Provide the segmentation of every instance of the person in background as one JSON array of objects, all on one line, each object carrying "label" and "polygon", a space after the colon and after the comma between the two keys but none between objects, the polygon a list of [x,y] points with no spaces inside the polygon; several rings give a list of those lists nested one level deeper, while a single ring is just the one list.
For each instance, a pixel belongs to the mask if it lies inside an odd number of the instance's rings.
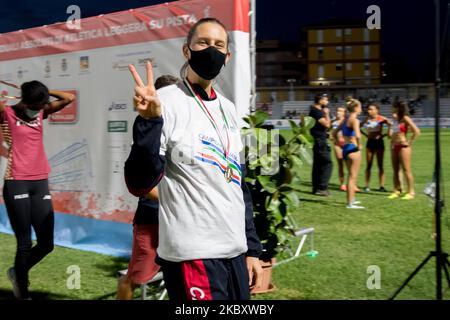
[{"label": "person in background", "polygon": [[[389,134],[391,138],[391,155],[393,171],[394,192],[387,198],[391,199],[395,199],[400,197],[402,193],[401,180],[400,175],[402,169],[406,178],[408,188],[408,192],[401,198],[404,200],[409,200],[413,199],[415,195],[414,184],[414,180],[411,168],[411,160],[413,141],[420,135],[420,131],[409,115],[408,104],[404,101],[396,101],[393,105],[392,114],[393,112],[393,122]],[[412,133],[408,140],[407,135],[410,129]]]},{"label": "person in background", "polygon": [[[342,151],[345,141],[342,135],[342,132],[338,132],[335,136],[335,132],[337,129],[345,119],[346,115],[346,106],[338,106],[336,111],[336,115],[332,123],[332,131],[331,138],[333,142],[334,148],[334,152],[338,166],[338,173],[340,185],[340,191],[346,191],[347,187],[345,183],[344,162]],[[334,138],[336,135],[336,139]]]},{"label": "person in background", "polygon": [[329,187],[329,182],[332,171],[331,149],[328,143],[328,131],[331,127],[331,123],[328,105],[328,96],[325,94],[317,94],[314,99],[314,103],[310,109],[309,116],[315,119],[316,121],[315,125],[309,130],[314,139],[313,154],[312,183],[312,193],[321,196],[330,196]]},{"label": "person in background", "polygon": [[[135,289],[148,282],[158,273],[160,267],[155,261],[158,242],[158,193],[157,186],[150,191],[148,195],[139,198],[138,205],[133,221],[133,241],[131,257],[126,275],[122,276],[118,283],[117,300],[131,300]],[[157,90],[166,86],[174,84],[178,82],[179,78],[169,75],[164,75],[157,78],[155,82],[155,89]]]},{"label": "person in background", "polygon": [[362,107],[360,102],[356,99],[349,97],[347,99],[347,107],[349,115],[334,132],[334,138],[337,139],[337,135],[341,130],[345,141],[343,148],[343,157],[347,164],[348,171],[347,194],[347,209],[364,209],[364,207],[359,205],[361,203],[355,199],[356,188],[361,159],[361,139],[360,124],[357,116],[362,112]]},{"label": "person in background", "polygon": [[378,190],[381,192],[386,192],[385,186],[384,164],[383,166],[385,149],[384,142],[384,137],[388,136],[388,133],[383,133],[383,128],[385,124],[390,127],[391,123],[387,118],[379,114],[380,106],[376,103],[371,103],[368,107],[368,116],[363,120],[362,126],[367,132],[362,131],[362,134],[367,137],[366,152],[366,160],[367,164],[365,172],[365,185],[364,192],[370,192],[370,182],[371,170],[374,158],[376,156],[378,165],[379,183],[380,186]]},{"label": "person in background", "polygon": [[[75,96],[65,92],[48,89],[45,85],[38,81],[32,81],[21,84],[21,99],[16,105],[10,106],[0,105],[0,120],[3,136],[8,147],[8,160],[4,179],[3,196],[9,219],[17,241],[17,248],[14,266],[8,269],[7,275],[13,286],[13,292],[16,299],[27,300],[31,299],[29,292],[29,270],[38,263],[54,249],[54,213],[48,181],[48,176],[51,169],[45,152],[43,140],[43,122],[49,115],[62,109],[75,100]],[[33,247],[32,238],[32,227],[36,233],[37,244]],[[50,102],[52,97],[57,99]]]}]

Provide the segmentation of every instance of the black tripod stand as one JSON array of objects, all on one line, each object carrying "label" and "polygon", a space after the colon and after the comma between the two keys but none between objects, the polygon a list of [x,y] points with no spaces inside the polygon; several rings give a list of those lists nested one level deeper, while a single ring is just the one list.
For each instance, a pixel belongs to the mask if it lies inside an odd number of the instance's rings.
[{"label": "black tripod stand", "polygon": [[436,258],[436,300],[442,300],[442,270],[444,271],[448,282],[448,286],[450,287],[450,275],[449,271],[450,267],[450,263],[448,259],[449,255],[442,250],[441,225],[441,215],[443,204],[440,195],[441,161],[440,140],[440,100],[439,102],[441,80],[440,79],[440,0],[435,0],[436,12],[436,71],[435,94],[435,179],[435,220],[436,226],[435,251],[431,251],[423,261],[404,282],[396,291],[390,299],[394,299],[409,282],[427,263],[432,257]]}]

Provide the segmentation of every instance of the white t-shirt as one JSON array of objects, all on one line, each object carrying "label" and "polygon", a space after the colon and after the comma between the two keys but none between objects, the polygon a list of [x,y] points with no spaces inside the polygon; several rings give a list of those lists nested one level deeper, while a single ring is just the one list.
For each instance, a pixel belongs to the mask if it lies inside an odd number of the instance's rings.
[{"label": "white t-shirt", "polygon": [[224,121],[219,106],[220,102],[228,121],[230,144],[229,160],[233,169],[233,180],[228,183],[223,175],[227,164],[223,155],[223,146],[215,129],[188,90],[184,82],[159,89],[158,96],[161,102],[164,122],[162,132],[160,154],[166,157],[165,175],[158,185],[160,202],[159,219],[159,245],[157,251],[161,258],[174,262],[199,259],[233,258],[247,251],[245,228],[245,207],[241,185],[241,154],[243,147],[239,129],[236,109],[233,103],[218,93],[214,101],[203,101],[217,123],[225,144],[227,140]]}]

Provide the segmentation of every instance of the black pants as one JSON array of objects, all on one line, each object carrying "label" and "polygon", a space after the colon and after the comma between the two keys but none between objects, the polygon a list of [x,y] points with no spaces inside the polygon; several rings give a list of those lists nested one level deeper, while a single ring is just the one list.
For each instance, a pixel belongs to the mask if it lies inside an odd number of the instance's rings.
[{"label": "black pants", "polygon": [[319,190],[327,190],[332,171],[331,149],[328,144],[327,139],[316,139],[313,148],[313,158],[312,181],[312,188],[313,194]]},{"label": "black pants", "polygon": [[189,300],[249,300],[250,296],[248,272],[244,254],[231,259],[207,259],[178,262],[170,262],[157,257],[156,262],[160,264],[163,272],[164,280],[170,301],[182,302]]},{"label": "black pants", "polygon": [[[49,253],[53,250],[54,230],[54,215],[51,198],[48,185],[48,180],[6,180],[4,185],[3,196],[11,225],[16,237],[17,243],[17,248],[14,267],[16,274],[16,278],[23,298],[28,297],[28,273],[31,268],[45,257]],[[31,226],[34,229],[38,243],[32,248],[32,233]]]}]

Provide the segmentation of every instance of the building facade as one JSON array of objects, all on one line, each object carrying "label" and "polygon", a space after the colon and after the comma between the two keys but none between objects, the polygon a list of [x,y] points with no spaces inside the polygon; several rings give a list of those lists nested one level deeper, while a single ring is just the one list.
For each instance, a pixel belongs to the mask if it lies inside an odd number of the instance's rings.
[{"label": "building facade", "polygon": [[331,21],[321,25],[309,26],[303,29],[306,40],[304,43],[304,50],[307,56],[307,77],[309,85],[335,85],[348,84],[353,85],[366,84],[380,84],[382,76],[380,49],[380,31],[375,29],[370,31],[363,23],[357,23],[347,24]]},{"label": "building facade", "polygon": [[257,87],[272,87],[287,86],[291,84],[299,84],[306,80],[306,70],[305,59],[302,57],[299,43],[295,44],[289,44],[281,43],[277,40],[262,40],[257,42],[257,52],[256,59]]}]

